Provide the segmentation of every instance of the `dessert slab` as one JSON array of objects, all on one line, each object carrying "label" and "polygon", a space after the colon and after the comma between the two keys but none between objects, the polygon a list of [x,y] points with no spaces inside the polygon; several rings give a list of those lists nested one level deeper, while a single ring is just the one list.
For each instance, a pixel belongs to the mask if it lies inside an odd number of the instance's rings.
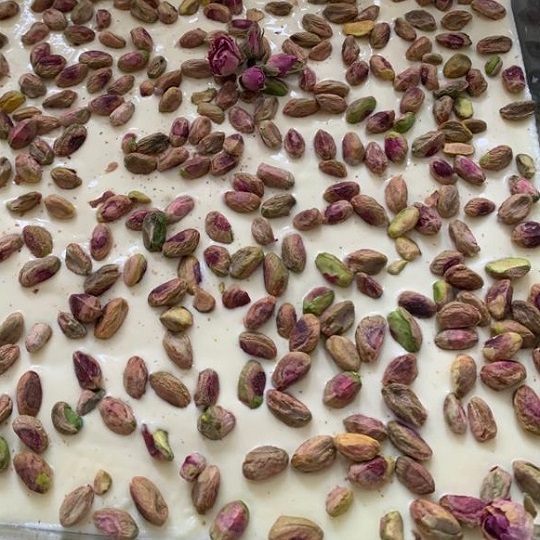
[{"label": "dessert slab", "polygon": [[[450,31],[440,25],[445,11],[409,0],[375,2],[379,9],[375,23],[388,23],[392,35],[382,49],[362,26],[347,31],[346,22],[330,23],[332,52],[323,60],[306,58],[290,67],[283,87],[268,66],[263,84],[278,97],[275,117],[242,133],[244,149],[234,169],[199,176],[181,164],[164,171],[151,170],[153,157],[134,164],[124,154],[127,132],[138,140],[157,133],[169,135],[174,119],[184,116],[191,125],[204,109],[193,103],[205,91],[221,88],[223,78],[194,77],[185,61],[207,59],[209,38],[193,49],[178,44],[184,34],[197,28],[218,34],[230,27],[202,7],[170,24],[144,22],[106,2],[91,7],[111,11],[110,31],[127,40],[118,50],[100,42],[95,15],[82,25],[97,31],[94,40],[74,46],[61,31],[50,31],[44,40],[72,66],[86,50],[103,50],[114,56],[113,80],[122,75],[116,60],[125,53],[137,52],[129,32],[140,25],[153,37],[151,57],[163,56],[167,72],[182,69],[181,103],[170,112],[160,112],[160,95],[142,96],[148,86],[146,66],[133,73],[135,84],[122,98],[134,106],[126,123],[114,126],[94,99],[106,90],[89,94],[86,86],[93,70],[73,90],[78,94],[72,108],[92,108],[84,143],[70,155],[55,155],[53,163],[43,166],[39,182],[21,166],[19,181],[12,176],[0,189],[0,236],[22,233],[24,227],[37,225],[49,231],[61,268],[52,278],[21,287],[21,268],[36,257],[25,244],[0,264],[0,320],[17,311],[24,315],[24,335],[18,342],[21,357],[0,377],[0,391],[14,401],[13,413],[0,428],[13,458],[26,448],[12,430],[21,378],[31,370],[39,375],[44,396],[37,416],[49,437],[49,446],[42,454],[55,475],[47,494],[28,491],[11,464],[0,475],[0,492],[4,494],[0,522],[57,530],[60,538],[73,538],[59,527],[59,510],[67,493],[91,483],[100,468],[112,475],[112,489],[94,499],[91,511],[70,532],[93,535],[92,512],[105,508],[129,511],[144,538],[203,539],[223,505],[241,499],[249,509],[249,522],[243,538],[266,539],[280,515],[309,518],[329,539],[378,538],[381,518],[390,511],[401,511],[407,539],[415,525],[409,514],[410,502],[421,497],[437,502],[445,493],[478,497],[487,472],[497,466],[511,473],[514,459],[538,464],[537,437],[519,425],[513,405],[514,386],[496,392],[479,379],[462,399],[465,409],[474,396],[488,405],[496,424],[496,436],[480,443],[468,427],[465,434],[453,434],[443,415],[444,400],[452,390],[450,369],[458,354],[470,355],[479,370],[486,364],[482,347],[490,335],[490,325],[477,327],[478,343],[462,350],[444,350],[434,342],[439,330],[435,317],[414,319],[415,332],[422,333],[421,347],[387,329],[377,360],[360,364],[361,389],[344,408],[323,400],[328,382],[341,373],[321,338],[310,352],[310,373],[285,391],[307,406],[312,418],[301,427],[291,427],[269,412],[267,392],[260,407],[250,409],[238,398],[238,381],[248,361],[256,359],[266,375],[265,391],[271,390],[276,362],[289,351],[290,341],[277,333],[275,314],[256,330],[271,339],[276,349],[269,354],[242,351],[239,339],[249,307],[270,294],[276,297],[276,312],[283,303],[291,303],[300,319],[306,294],[320,286],[333,291],[333,305],[353,302],[354,320],[342,333],[354,343],[359,321],[396,312],[399,295],[408,290],[433,299],[433,284],[444,279],[432,272],[432,262],[443,250],[465,250],[463,227],[452,240],[449,225],[455,219],[467,225],[480,249],[463,257],[464,264],[482,278],[484,286],[470,287],[481,300],[495,281],[486,271],[486,264],[509,256],[527,260],[531,268],[512,283],[514,300],[527,300],[534,284],[540,283],[538,249],[520,247],[510,236],[521,221],[538,221],[538,207],[530,201],[521,219],[501,221],[497,210],[511,195],[509,177],[520,174],[514,156],[526,153],[538,167],[538,136],[533,115],[515,122],[502,118],[498,111],[512,102],[530,100],[529,89],[510,94],[499,75],[486,76],[485,65],[492,55],[477,53],[477,43],[488,35],[511,38],[511,50],[500,54],[503,69],[523,65],[510,3],[502,0],[507,16],[493,20],[464,3],[453,3],[451,8],[472,14],[464,29],[472,44],[456,50],[440,45],[434,36]],[[406,59],[411,43],[395,33],[395,20],[416,9],[433,15],[435,30],[413,28],[418,37],[427,36],[444,63],[434,67],[441,86],[463,78],[446,78],[442,72],[451,56],[462,53],[489,84],[479,96],[461,92],[459,104],[488,125],[470,141],[475,164],[494,147],[509,146],[514,154],[506,167],[484,167],[485,181],[455,180],[459,208],[443,217],[434,192],[450,191],[443,178],[436,182],[418,138],[438,128],[432,110],[435,90],[418,81],[424,101],[415,105],[414,124],[397,139],[409,143],[403,160],[384,150],[389,129],[379,133],[365,131],[370,119],[354,121],[351,108],[332,114],[316,101],[318,111],[304,117],[290,116],[290,100],[308,98],[313,107],[314,91],[305,89],[312,69],[317,81],[346,82],[342,48],[346,32],[368,33],[353,40],[359,47],[358,60],[370,64],[370,74],[361,84],[337,86],[346,96],[329,100],[336,107],[375,97],[372,112],[393,111],[399,119],[403,94],[372,59],[378,55],[387,60],[398,77],[408,68],[428,63]],[[431,448],[432,458],[422,462],[434,482],[433,493],[415,494],[394,476],[380,489],[365,489],[346,479],[352,461],[340,455],[324,470],[304,474],[290,465],[274,477],[259,481],[244,479],[241,466],[247,453],[265,444],[281,448],[291,457],[311,437],[344,434],[344,418],[360,413],[387,423],[399,419],[382,397],[382,378],[391,360],[408,352],[415,355],[418,375],[410,386],[427,414],[417,431]],[[106,224],[113,241],[104,258],[91,260],[93,270],[114,264],[121,275],[99,298],[103,306],[114,299],[124,299],[128,314],[110,339],[106,329],[115,326],[114,317],[96,337],[93,324],[85,324],[86,335],[73,339],[73,323],[58,326],[59,313],[70,313],[69,296],[84,291],[85,277],[70,271],[66,259],[66,246],[76,243],[87,253],[104,204],[89,205],[108,191],[129,196],[129,213]],[[98,409],[82,416],[83,426],[75,436],[58,433],[50,412],[59,400],[75,408],[83,392],[72,363],[76,351],[92,356],[101,367],[100,389],[131,407],[137,427],[125,436],[108,430]],[[263,17],[258,22],[274,56],[283,50],[307,56],[311,49],[290,46],[289,36],[305,31],[305,15],[321,15],[332,4],[290,3],[290,12],[279,16],[273,3],[246,0],[237,19]],[[180,196],[194,202],[192,211],[167,227],[167,238],[180,231],[197,230],[199,242],[187,258],[169,257],[150,246],[156,227],[147,221],[144,235],[125,226],[130,213],[149,208],[163,210]],[[10,41],[1,49],[12,73],[0,80],[1,93],[19,89],[19,76],[33,71],[28,58],[33,45],[21,45],[32,24],[44,18],[23,1],[17,15],[0,22],[0,30]],[[126,362],[135,355],[143,359],[150,374],[168,372],[188,388],[191,403],[177,407],[163,400],[149,384],[140,400],[128,395],[124,382]],[[221,384],[217,403],[235,416],[235,428],[217,441],[199,432],[203,410],[192,402],[201,370],[214,369]],[[149,307],[148,296],[156,287],[180,275],[189,280],[196,260],[201,271],[199,287],[215,299],[214,310],[193,308],[194,295],[186,293],[179,304],[189,311],[162,316],[167,307]],[[178,475],[185,456],[197,451],[220,470],[221,480],[215,503],[201,516],[192,505],[192,485]],[[237,173],[257,174],[262,163],[288,172],[285,184],[266,179],[261,205],[248,212],[245,198],[235,205],[225,200]],[[389,206],[389,179],[401,175],[407,187],[406,207],[434,205],[441,229],[430,235],[429,224],[403,227]],[[134,475],[147,477],[159,488],[170,514],[164,526],[151,525],[137,510],[128,488]],[[259,246],[248,253],[255,270],[217,276],[205,249],[218,244],[239,260],[242,248]],[[362,282],[333,260],[345,261],[356,250],[373,250],[387,258],[381,269]],[[181,367],[172,362],[162,343],[168,330],[190,339],[194,365]],[[140,432],[144,424],[152,432],[165,429],[175,459],[159,461],[151,457]],[[342,516],[332,517],[325,511],[326,495],[337,485],[352,489],[352,505]],[[329,187],[351,181],[368,200],[331,207]],[[38,352],[27,352],[23,339],[36,323],[46,323],[53,329],[51,340]],[[526,378],[518,383],[540,392],[531,348],[522,348],[510,356],[526,368]],[[231,223],[232,241],[217,241],[208,233],[207,214],[218,211]],[[286,272],[279,263],[290,235],[300,235],[306,254],[305,268],[295,267],[296,243]],[[359,164],[343,154],[342,139],[349,131],[357,134],[369,153]],[[211,132],[238,133],[239,122],[230,122],[230,105],[221,119],[215,108],[209,110]],[[276,241],[259,245],[252,234],[254,218],[267,216]],[[55,166],[76,170],[82,185],[67,190],[50,173]],[[230,309],[223,305],[222,292],[237,286],[249,295],[251,303]],[[474,218],[464,212],[466,203],[479,197],[494,202],[495,212]],[[34,209],[20,212],[4,205],[33,190],[43,196]],[[311,230],[300,230],[293,217],[315,207],[322,218]],[[46,96],[29,97],[9,115],[27,106],[42,108],[43,99],[60,90],[54,80],[46,80]],[[261,96],[252,89],[233,105],[253,115]],[[287,132],[293,127],[305,140],[305,153],[292,158]],[[337,165],[328,163],[333,151],[314,143],[321,129],[335,141]],[[387,217],[375,225],[366,222],[366,208],[374,199]],[[30,151],[2,140],[2,154],[15,166],[17,157]],[[143,255],[147,270],[136,284],[125,278],[130,263],[140,272]],[[403,453],[385,439],[379,453],[394,460]],[[480,539],[480,529],[456,528],[455,538]],[[61,127],[41,136],[51,146],[66,131]],[[470,114],[453,103],[448,118],[460,121]],[[514,479],[510,494],[521,505],[524,496]],[[184,146],[192,159],[202,148],[189,140]],[[434,156],[454,163],[452,146]],[[23,538],[56,538],[55,533],[23,533]],[[524,517],[521,538],[530,538],[530,519]],[[248,67],[241,58],[234,67],[239,75]],[[534,193],[535,172],[528,183],[519,184]],[[252,261],[266,255],[266,284],[262,265]],[[65,110],[47,109],[44,115],[61,116]],[[243,85],[258,84],[254,71]],[[280,273],[270,286],[274,262]],[[369,5],[360,1],[354,5],[360,13]],[[344,178],[327,173],[344,169]],[[458,57],[458,70],[468,60]],[[227,64],[212,62],[215,71]],[[280,216],[279,205],[291,208]]]}]

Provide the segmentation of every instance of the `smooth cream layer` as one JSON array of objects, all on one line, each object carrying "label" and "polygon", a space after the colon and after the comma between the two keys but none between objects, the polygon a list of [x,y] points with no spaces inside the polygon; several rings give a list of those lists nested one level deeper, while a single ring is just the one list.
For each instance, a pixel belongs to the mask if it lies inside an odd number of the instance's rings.
[{"label": "smooth cream layer", "polygon": [[[389,510],[400,509],[410,530],[408,506],[414,496],[395,479],[381,491],[369,492],[355,488],[352,508],[340,518],[329,518],[324,511],[326,493],[336,485],[346,485],[347,462],[339,456],[332,468],[316,474],[300,474],[291,469],[270,480],[258,483],[246,481],[240,472],[244,455],[257,445],[270,444],[284,448],[291,454],[305,439],[318,434],[335,434],[343,431],[342,419],[356,411],[387,421],[394,417],[381,400],[380,381],[388,361],[404,352],[388,334],[378,363],[361,367],[363,387],[355,402],[343,410],[327,409],[321,402],[324,383],[339,371],[320,345],[314,353],[311,374],[289,390],[310,408],[314,418],[306,428],[291,429],[272,417],[265,405],[250,411],[236,399],[237,376],[248,358],[238,347],[237,339],[247,307],[228,312],[219,304],[219,282],[236,283],[230,278],[219,280],[203,266],[202,286],[218,299],[216,311],[206,315],[193,311],[195,323],[189,334],[194,350],[194,368],[181,372],[167,358],[161,345],[164,330],[158,320],[159,311],[148,308],[146,297],[152,288],[176,275],[176,263],[143,249],[140,234],[127,230],[122,221],[111,224],[115,245],[107,260],[93,264],[122,263],[131,254],[141,252],[148,258],[148,272],[140,284],[130,289],[119,280],[103,299],[121,296],[129,300],[130,312],[120,332],[110,341],[95,341],[90,328],[88,339],[68,341],[55,323],[58,310],[68,310],[68,294],[82,291],[83,279],[63,268],[57,276],[40,286],[37,293],[21,288],[17,280],[18,268],[31,257],[26,248],[0,265],[1,318],[16,310],[24,312],[27,330],[36,322],[48,322],[54,329],[53,340],[37,355],[26,354],[0,380],[0,390],[13,396],[17,379],[30,368],[41,375],[45,397],[40,414],[52,442],[43,456],[55,470],[54,488],[43,497],[27,491],[12,469],[0,475],[0,491],[4,494],[0,521],[58,526],[58,509],[66,492],[91,481],[99,468],[107,469],[113,478],[113,489],[102,498],[97,496],[93,507],[112,506],[128,509],[136,518],[144,538],[203,539],[216,510],[237,497],[247,502],[252,517],[245,538],[263,540],[272,524],[281,513],[311,518],[323,528],[327,539],[377,538],[380,517]],[[249,230],[254,215],[236,215],[221,201],[231,176],[185,181],[174,171],[134,177],[123,168],[120,141],[127,130],[142,136],[159,130],[167,133],[175,116],[196,117],[189,95],[206,87],[206,81],[183,80],[184,102],[175,114],[158,114],[156,97],[139,98],[137,87],[125,97],[136,104],[136,113],[125,127],[111,129],[107,119],[94,116],[88,124],[88,140],[71,158],[54,162],[77,169],[84,186],[70,192],[57,189],[46,171],[40,186],[8,185],[0,190],[0,199],[7,200],[32,189],[63,195],[77,205],[77,218],[66,222],[50,219],[43,207],[18,219],[3,209],[0,214],[0,234],[17,231],[29,223],[43,224],[54,235],[54,254],[63,257],[66,244],[76,241],[87,247],[96,219],[87,202],[109,189],[121,194],[137,188],[152,197],[152,205],[161,208],[181,193],[188,193],[196,199],[195,211],[168,230],[172,233],[192,226],[202,230],[206,213],[220,209],[232,222],[235,239],[229,251],[254,243]],[[412,387],[430,413],[421,433],[433,450],[433,458],[427,465],[437,484],[433,500],[446,493],[478,495],[481,480],[494,464],[510,470],[513,458],[538,462],[537,440],[517,427],[511,404],[511,391],[495,393],[478,382],[471,395],[483,397],[492,408],[500,431],[494,441],[479,445],[469,433],[458,438],[446,428],[442,415],[442,403],[449,390],[449,365],[457,353],[440,351],[433,344],[434,322],[419,321],[425,340],[418,357],[419,376]],[[150,458],[138,430],[126,438],[114,434],[105,427],[97,410],[84,417],[84,429],[74,437],[59,436],[50,422],[50,409],[58,399],[76,405],[80,390],[73,372],[71,356],[75,349],[86,350],[101,362],[108,394],[124,399],[132,406],[138,423],[168,430],[176,458],[173,463],[159,463]],[[194,405],[178,410],[159,399],[150,388],[139,402],[128,397],[122,386],[122,373],[128,357],[142,355],[151,371],[170,370],[194,390],[199,370],[211,367],[219,372],[221,385],[219,403],[235,413],[238,425],[223,441],[203,440],[195,427],[199,412]],[[244,136],[247,150],[237,170],[253,173],[261,161],[286,168],[295,175],[295,212],[312,207],[325,208],[321,193],[336,180],[319,173],[311,142],[318,128],[332,132],[338,144],[346,131],[356,129],[363,141],[383,141],[384,135],[366,135],[363,124],[348,126],[340,116],[317,115],[304,119],[288,119],[279,112],[276,121],[283,133],[293,125],[307,140],[307,155],[294,162],[283,152],[271,153],[255,135]],[[399,258],[384,229],[370,227],[355,216],[345,223],[302,234],[308,254],[307,269],[300,275],[291,274],[286,295],[278,301],[291,301],[300,313],[302,297],[312,288],[325,283],[313,264],[317,252],[328,251],[339,257],[359,248],[373,248],[386,254],[390,262]],[[356,307],[356,322],[368,314],[389,314],[401,290],[415,290],[431,297],[430,259],[451,246],[446,221],[437,237],[414,235],[423,255],[396,277],[383,272],[377,276],[385,291],[377,301],[360,294],[353,285],[346,289],[335,288],[336,300],[352,299]],[[497,109],[516,98],[506,93],[497,77],[482,97],[473,99],[476,117],[488,121],[488,132],[475,136],[476,158],[498,144],[509,144],[515,153],[526,152],[538,158],[538,140],[533,121],[511,123],[501,120]],[[481,247],[480,254],[466,263],[481,274],[486,261],[512,254],[531,257],[534,269],[516,284],[515,298],[525,298],[530,284],[540,281],[539,268],[533,252],[516,249],[509,240],[509,228],[498,224],[495,216],[471,220],[460,211],[458,217],[471,225]],[[402,173],[408,185],[410,202],[421,201],[439,187],[428,173],[428,160],[409,159],[403,166],[391,165],[383,177],[372,175],[365,166],[349,167],[348,180],[357,180],[363,192],[382,202],[385,182],[393,175]],[[200,451],[222,472],[222,487],[214,509],[205,516],[198,516],[191,505],[190,486],[177,475],[185,454]],[[184,59],[205,56],[205,49],[185,50],[174,46],[183,32],[198,26],[206,30],[223,28],[200,15],[180,19],[174,26],[148,25],[156,44],[155,52],[167,57],[169,70],[177,68]],[[152,527],[138,516],[127,490],[131,476],[145,475],[156,483],[168,502],[171,517],[163,528]],[[17,88],[18,75],[29,69],[28,48],[21,48],[18,41],[35,17],[24,7],[15,22],[1,22],[0,30],[10,36],[10,44],[3,50],[11,65],[12,79],[4,79],[2,91]],[[265,33],[277,51],[284,37],[301,29],[300,20],[305,12],[321,13],[323,7],[300,2],[290,17],[263,19]],[[458,182],[462,205],[473,196],[486,196],[498,204],[508,196],[507,178],[516,172],[513,165],[500,173],[489,173],[487,183],[479,188]],[[401,93],[371,76],[364,85],[352,88],[347,100],[374,94],[378,110],[398,109]],[[488,34],[516,36],[510,11],[505,20],[495,22],[476,18],[464,29],[474,42]],[[343,80],[345,70],[340,57],[342,34],[334,24],[334,51],[326,62],[309,62],[320,78]],[[395,35],[381,53],[399,73],[410,64],[403,56],[409,44]],[[104,48],[96,41],[86,47],[70,48],[59,33],[48,36],[54,51],[73,62],[84,49]],[[434,127],[428,95],[414,127],[406,136],[410,141]],[[417,6],[416,2],[382,2],[379,21],[389,21]],[[129,39],[129,30],[138,24],[129,14],[114,10],[111,30]],[[293,231],[290,217],[272,220],[277,242],[271,249],[279,253],[282,237]],[[253,301],[265,295],[260,269],[249,280],[238,284],[248,290]],[[272,321],[260,329],[276,341],[279,357],[289,350],[287,342],[277,336]],[[527,384],[538,390],[538,377],[527,351],[520,355],[528,369]],[[0,430],[14,452],[23,449],[10,427],[11,419]],[[517,40],[510,52],[503,56],[505,67],[521,62]],[[486,58],[477,56],[472,46],[468,51],[475,67],[482,69]],[[366,40],[361,38],[361,58],[368,61],[372,52]],[[89,101],[83,88],[75,88],[80,95],[75,107]],[[276,362],[262,360],[269,380]],[[292,77],[290,97],[303,96]],[[197,256],[211,243],[203,232]],[[394,456],[399,454],[387,441],[382,453]],[[467,351],[482,365],[480,347]],[[89,518],[77,531],[94,531]],[[264,2],[246,1],[246,7],[264,8]],[[227,122],[213,129],[233,133]],[[120,163],[115,172],[105,172],[110,162]],[[433,46],[447,59],[452,52]],[[466,532],[465,539],[480,538],[480,534]],[[522,500],[518,490],[513,488],[515,500]],[[428,7],[438,20],[442,13]],[[14,157],[4,143],[2,152]],[[278,192],[267,188],[265,198]],[[480,344],[488,336],[482,328]],[[355,326],[346,334],[353,339]],[[98,2],[97,8],[112,7]]]}]

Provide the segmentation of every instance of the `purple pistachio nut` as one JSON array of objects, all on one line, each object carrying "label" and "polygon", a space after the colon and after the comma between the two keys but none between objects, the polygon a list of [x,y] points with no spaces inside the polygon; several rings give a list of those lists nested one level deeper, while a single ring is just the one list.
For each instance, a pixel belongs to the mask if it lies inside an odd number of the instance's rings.
[{"label": "purple pistachio nut", "polygon": [[265,70],[273,76],[284,77],[288,75],[299,71],[302,66],[297,57],[293,55],[282,53],[278,53],[270,57],[265,65]]}]

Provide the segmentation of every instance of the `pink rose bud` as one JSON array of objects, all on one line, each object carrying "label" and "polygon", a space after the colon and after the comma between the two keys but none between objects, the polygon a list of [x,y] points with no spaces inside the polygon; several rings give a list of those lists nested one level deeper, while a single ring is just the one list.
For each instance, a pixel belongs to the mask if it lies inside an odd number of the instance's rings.
[{"label": "pink rose bud", "polygon": [[255,92],[262,90],[265,86],[266,76],[262,69],[256,66],[254,66],[245,70],[240,77],[240,81],[243,87],[250,91]]},{"label": "pink rose bud", "polygon": [[214,75],[223,76],[228,76],[234,74],[237,70],[243,59],[240,51],[234,40],[230,37],[225,35],[220,35],[212,41],[208,54],[208,60]]}]

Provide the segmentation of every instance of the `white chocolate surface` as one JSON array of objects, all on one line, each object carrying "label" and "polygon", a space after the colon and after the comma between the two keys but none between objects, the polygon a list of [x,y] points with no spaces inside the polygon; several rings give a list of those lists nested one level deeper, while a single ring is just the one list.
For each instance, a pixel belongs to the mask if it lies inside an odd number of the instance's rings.
[{"label": "white chocolate surface", "polygon": [[[193,311],[195,323],[189,334],[194,350],[194,368],[183,372],[169,361],[161,345],[164,329],[145,298],[152,288],[176,275],[176,261],[145,251],[140,234],[126,229],[122,220],[111,224],[115,244],[108,259],[93,264],[120,263],[133,253],[141,252],[148,258],[148,271],[141,283],[130,289],[120,280],[103,297],[125,297],[131,309],[119,333],[109,341],[94,340],[90,326],[88,338],[76,341],[66,339],[56,324],[58,310],[68,310],[68,294],[82,291],[82,280],[63,265],[57,276],[39,286],[37,292],[19,287],[18,268],[32,256],[25,248],[0,265],[0,320],[17,309],[24,313],[27,331],[35,322],[48,322],[54,329],[53,338],[39,354],[29,355],[21,342],[21,358],[0,380],[0,392],[14,396],[16,382],[23,373],[32,368],[42,377],[44,400],[39,416],[50,435],[50,446],[43,456],[55,470],[52,490],[44,496],[28,492],[11,468],[0,475],[0,521],[58,527],[58,509],[66,492],[91,481],[99,468],[107,469],[114,479],[110,493],[95,499],[94,508],[113,506],[130,510],[141,529],[140,538],[202,540],[216,511],[231,500],[242,498],[250,507],[251,521],[245,539],[262,540],[280,514],[304,516],[318,522],[329,540],[377,539],[379,519],[387,510],[400,509],[406,522],[406,538],[411,538],[408,505],[414,497],[395,479],[381,491],[368,492],[355,487],[353,507],[340,518],[329,518],[324,511],[325,496],[334,485],[346,485],[347,462],[339,456],[332,468],[316,474],[300,474],[291,468],[271,480],[258,483],[246,481],[241,474],[242,457],[255,446],[273,443],[291,454],[309,436],[343,432],[342,419],[356,411],[387,421],[394,418],[381,399],[380,381],[387,362],[404,351],[388,334],[378,363],[361,367],[363,387],[354,403],[342,410],[330,410],[321,403],[323,385],[338,371],[320,343],[312,358],[311,374],[289,390],[311,409],[314,420],[302,429],[290,429],[272,416],[264,403],[258,410],[248,410],[236,397],[237,376],[248,357],[238,348],[237,339],[247,307],[229,311],[220,306],[218,279],[204,266],[202,251],[211,241],[203,232],[205,214],[217,208],[232,221],[235,239],[229,251],[254,243],[250,233],[250,221],[258,214],[236,215],[221,200],[234,170],[223,178],[207,177],[185,182],[175,170],[134,177],[123,168],[120,140],[127,130],[142,136],[160,130],[167,133],[175,116],[196,117],[189,95],[206,87],[206,81],[183,80],[184,102],[176,113],[158,114],[156,97],[140,98],[137,84],[126,97],[136,104],[136,113],[126,126],[111,129],[107,118],[93,116],[87,126],[90,134],[81,149],[66,160],[56,159],[53,166],[64,164],[77,170],[84,183],[78,190],[62,191],[50,180],[47,166],[39,186],[17,185],[10,181],[0,192],[1,202],[33,189],[66,197],[77,206],[77,218],[63,222],[49,218],[43,206],[19,219],[0,206],[0,234],[19,231],[30,222],[48,227],[54,238],[54,254],[63,258],[66,244],[76,241],[87,248],[96,213],[87,203],[109,188],[121,195],[137,188],[152,197],[152,205],[161,208],[178,195],[187,192],[196,199],[195,211],[168,230],[169,234],[191,226],[201,229],[201,242],[196,252],[203,270],[202,286],[217,298],[216,311],[206,315]],[[445,493],[478,495],[481,479],[496,464],[510,471],[513,458],[538,462],[538,440],[517,427],[511,404],[512,391],[496,393],[478,381],[471,395],[483,397],[492,408],[498,425],[497,439],[481,445],[470,434],[455,437],[444,424],[441,405],[450,388],[449,365],[457,353],[440,351],[433,344],[434,320],[420,321],[425,341],[418,355],[419,376],[412,386],[430,413],[420,433],[433,448],[433,457],[427,465],[436,482],[435,501]],[[319,172],[312,148],[313,134],[321,127],[333,133],[339,147],[344,132],[356,129],[365,145],[370,140],[383,141],[384,135],[366,135],[363,123],[352,127],[339,116],[320,114],[304,119],[290,119],[278,113],[276,121],[283,133],[292,125],[302,133],[308,145],[305,157],[293,162],[284,151],[271,154],[255,135],[244,136],[246,152],[237,170],[253,173],[261,161],[286,168],[295,175],[294,194],[298,201],[290,217],[273,220],[277,254],[284,235],[294,230],[290,222],[295,212],[312,207],[325,208],[321,192],[336,180]],[[219,403],[236,414],[237,426],[223,441],[206,441],[196,430],[198,411],[193,403],[185,409],[176,409],[159,399],[150,388],[139,402],[128,397],[121,382],[126,359],[137,354],[146,360],[149,371],[168,370],[180,377],[193,393],[199,370],[210,367],[219,371],[221,386]],[[52,405],[60,399],[75,406],[80,390],[73,372],[71,356],[75,349],[87,351],[100,361],[108,394],[125,399],[133,408],[139,428],[126,438],[107,430],[97,410],[84,417],[84,428],[77,436],[60,436],[49,421]],[[355,215],[345,223],[302,233],[308,254],[307,269],[300,275],[291,274],[283,301],[291,301],[300,313],[302,297],[312,288],[325,283],[312,262],[319,251],[327,251],[341,257],[358,248],[378,249],[392,262],[399,257],[384,229],[369,227]],[[335,286],[336,301],[348,298],[356,303],[356,323],[346,335],[353,338],[357,321],[369,313],[386,315],[395,307],[398,292],[409,289],[431,296],[431,285],[437,278],[429,272],[429,262],[435,254],[451,247],[446,220],[435,238],[413,234],[422,251],[422,257],[408,265],[398,277],[382,272],[376,278],[385,287],[383,296],[375,301],[359,293],[353,283],[347,290]],[[513,123],[500,119],[498,109],[515,98],[504,91],[499,77],[488,80],[490,86],[484,96],[473,98],[475,117],[488,121],[488,131],[475,137],[475,160],[497,144],[509,144],[515,153],[530,153],[538,160],[538,139],[533,120]],[[497,223],[496,214],[472,220],[460,212],[458,217],[471,225],[482,251],[466,263],[486,278],[482,268],[487,261],[513,254],[532,258],[532,272],[515,284],[515,298],[525,298],[531,283],[540,282],[540,262],[534,251],[519,250],[509,242],[510,228]],[[362,192],[373,196],[382,203],[385,180],[402,173],[409,187],[409,202],[421,201],[439,187],[428,173],[428,159],[408,159],[405,166],[391,165],[382,178],[371,174],[364,165],[349,168],[348,180],[358,180]],[[189,485],[177,475],[185,454],[200,451],[222,471],[222,485],[216,505],[206,516],[198,516],[191,505]],[[223,27],[199,14],[170,25],[147,25],[156,43],[155,53],[167,57],[169,70],[177,68],[183,59],[205,56],[206,49],[183,50],[174,45],[186,30],[199,26],[207,30]],[[147,476],[157,484],[169,504],[170,517],[163,529],[149,525],[138,514],[129,496],[128,483],[134,474]],[[3,51],[11,64],[12,78],[0,81],[0,92],[18,88],[17,77],[29,69],[28,50],[18,42],[35,17],[24,7],[17,19],[0,23],[0,30],[11,37]],[[476,15],[464,31],[471,35],[473,67],[482,69],[486,58],[476,55],[474,44],[487,34],[506,34],[517,40],[508,1],[504,0],[509,15],[502,21],[480,20]],[[319,12],[322,7],[298,1],[290,17],[263,19],[265,34],[278,50],[283,37],[302,28],[299,21],[305,12]],[[516,172],[514,163],[501,173],[488,173],[488,181],[480,189],[458,181],[462,205],[473,196],[485,196],[499,204],[508,196],[507,178]],[[148,455],[140,434],[140,424],[168,430],[175,459],[173,463],[158,463]],[[378,100],[377,110],[398,109],[401,93],[371,76],[365,84],[352,88],[347,101],[373,94]],[[342,34],[334,24],[334,50],[329,60],[309,63],[319,77],[343,80],[344,67],[340,57]],[[409,44],[393,34],[391,41],[381,52],[399,73],[410,64],[403,55]],[[428,92],[414,127],[406,136],[409,141],[435,127],[431,112],[432,97]],[[96,3],[96,8],[109,7],[114,15],[110,30],[127,38],[129,51],[129,30],[139,24],[126,12],[114,11],[111,4]],[[60,32],[48,36],[53,49],[73,63],[83,49],[104,49],[98,41],[76,49],[66,45]],[[412,0],[395,3],[382,0],[379,21],[391,21],[405,11],[419,7]],[[261,268],[245,283],[253,302],[265,295]],[[519,355],[527,367],[527,384],[540,391],[539,381],[528,350]],[[276,340],[279,359],[289,348],[270,321],[261,330]],[[13,452],[23,449],[10,427],[13,416],[0,429]],[[504,68],[521,60],[516,40],[511,51],[503,56]],[[489,331],[480,328],[480,344],[467,352],[482,366],[481,345]],[[362,59],[369,60],[371,50],[365,38],[360,40]],[[80,95],[74,106],[82,106],[88,99],[82,84],[75,89]],[[274,362],[262,360],[269,386]],[[399,453],[386,441],[381,452],[396,457]],[[94,532],[90,517],[76,531]],[[291,97],[303,96],[291,76]],[[226,123],[212,127],[230,134],[234,130]],[[120,163],[115,172],[104,172],[111,161]],[[263,7],[265,2],[245,0],[248,7]],[[466,540],[480,539],[480,534],[466,531]],[[14,158],[4,141],[1,153]],[[523,500],[515,485],[512,492],[516,501]],[[447,60],[451,52],[434,45]],[[442,13],[428,6],[438,21]],[[530,219],[539,219],[536,206]],[[191,298],[186,296],[185,305],[191,309]],[[267,189],[265,198],[278,192]],[[40,100],[26,101],[39,106]]]}]

